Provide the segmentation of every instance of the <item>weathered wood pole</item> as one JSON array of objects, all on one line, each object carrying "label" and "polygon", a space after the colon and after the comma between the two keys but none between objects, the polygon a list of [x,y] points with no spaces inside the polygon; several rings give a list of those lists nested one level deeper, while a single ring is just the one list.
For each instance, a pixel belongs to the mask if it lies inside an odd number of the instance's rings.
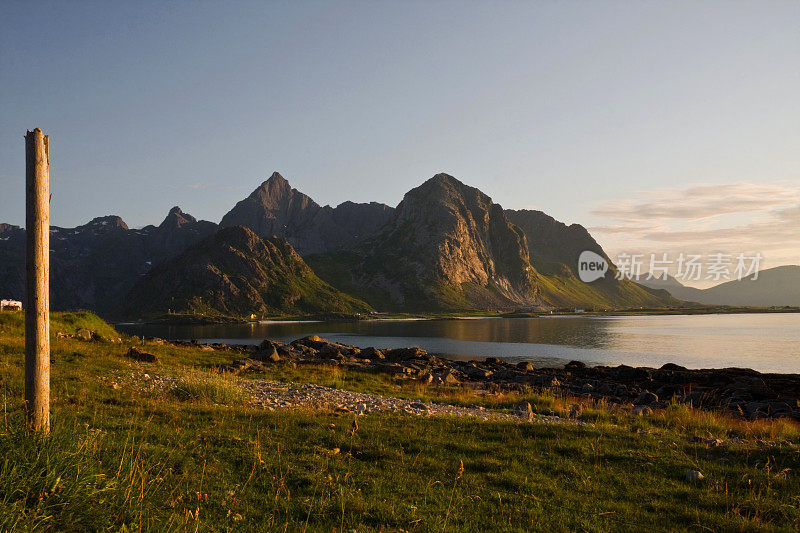
[{"label": "weathered wood pole", "polygon": [[25,322],[25,400],[28,423],[36,431],[48,434],[50,425],[50,347],[49,324],[49,154],[48,137],[37,127],[33,132],[28,131],[25,137],[26,157],[26,299]]}]

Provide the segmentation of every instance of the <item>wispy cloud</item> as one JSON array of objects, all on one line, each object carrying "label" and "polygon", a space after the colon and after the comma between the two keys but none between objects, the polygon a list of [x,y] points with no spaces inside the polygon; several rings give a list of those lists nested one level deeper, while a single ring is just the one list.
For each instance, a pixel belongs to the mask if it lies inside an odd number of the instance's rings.
[{"label": "wispy cloud", "polygon": [[617,221],[632,222],[662,220],[696,220],[737,213],[755,212],[783,205],[800,202],[800,188],[771,184],[754,184],[741,182],[721,185],[715,184],[700,184],[681,189],[671,188],[641,192],[630,198],[606,203],[593,210],[592,214]]},{"label": "wispy cloud", "polygon": [[613,259],[618,253],[669,254],[676,257],[680,252],[707,254],[720,252],[733,254],[760,252],[765,256],[765,266],[776,266],[782,264],[800,264],[800,186],[777,184],[732,183],[723,185],[696,184],[681,188],[666,188],[634,194],[630,197],[602,204],[591,212],[608,221],[589,228],[606,248]]}]

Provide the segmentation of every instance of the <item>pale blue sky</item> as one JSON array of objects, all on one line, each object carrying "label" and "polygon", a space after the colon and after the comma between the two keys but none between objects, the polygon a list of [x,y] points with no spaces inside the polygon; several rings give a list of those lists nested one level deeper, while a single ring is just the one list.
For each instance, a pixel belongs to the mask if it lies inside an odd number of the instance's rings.
[{"label": "pale blue sky", "polygon": [[[69,227],[103,214],[120,214],[132,227],[159,222],[174,204],[198,217],[215,221],[276,169],[320,204],[376,200],[396,206],[404,192],[439,172],[447,172],[483,190],[507,208],[539,208],[562,220],[586,224],[611,251],[627,246],[665,246],[652,234],[659,231],[674,249],[687,245],[677,233],[787,223],[800,230],[800,139],[800,1],[707,2],[223,2],[6,2],[0,20],[0,221],[23,224],[24,130],[38,126],[51,136],[52,222]],[[653,200],[669,207],[700,184],[719,185],[718,201],[731,186],[740,196],[757,187],[764,205],[719,213],[699,199],[694,208],[710,217],[648,215]],[[781,236],[771,257],[778,262],[800,262],[800,242]],[[619,205],[644,209],[639,219],[608,214]],[[645,240],[625,245],[619,236]],[[762,245],[763,236],[745,244]]]}]

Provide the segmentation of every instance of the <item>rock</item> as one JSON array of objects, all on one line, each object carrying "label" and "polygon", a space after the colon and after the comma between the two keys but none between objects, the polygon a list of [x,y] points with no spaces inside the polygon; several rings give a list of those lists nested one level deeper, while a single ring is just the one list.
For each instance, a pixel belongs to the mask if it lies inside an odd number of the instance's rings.
[{"label": "rock", "polygon": [[527,402],[522,402],[513,405],[513,409],[515,414],[522,417],[529,419],[529,420],[533,418],[533,410],[531,404]]},{"label": "rock", "polygon": [[134,347],[130,347],[129,351],[126,354],[126,356],[139,362],[156,363],[158,358],[155,355],[145,352],[139,350]]},{"label": "rock", "polygon": [[644,405],[637,405],[632,408],[631,413],[636,416],[644,416],[652,414],[653,412],[652,408]]},{"label": "rock", "polygon": [[582,369],[586,368],[586,364],[580,361],[573,360],[566,364],[564,368],[568,370],[573,370]]},{"label": "rock", "polygon": [[460,380],[457,378],[452,370],[448,370],[440,376],[443,383],[448,384],[455,384],[460,383]]},{"label": "rock", "polygon": [[277,351],[278,350],[287,348],[285,344],[270,340],[268,339],[263,340],[258,347],[258,351],[264,351],[270,354],[273,349]]},{"label": "rock", "polygon": [[319,350],[320,349],[330,344],[329,341],[316,335],[311,335],[298,339],[292,342],[291,345],[296,346],[300,345]]},{"label": "rock", "polygon": [[472,379],[485,379],[490,377],[493,373],[492,371],[475,367],[472,367],[465,371],[467,376]]},{"label": "rock", "polygon": [[769,404],[762,402],[748,402],[745,406],[745,411],[747,415],[753,418],[757,418],[759,414],[767,414],[769,410]]},{"label": "rock", "polygon": [[517,369],[523,371],[533,371],[534,367],[532,363],[527,361],[522,361],[517,364]]},{"label": "rock", "polygon": [[338,346],[334,344],[329,345],[325,346],[318,351],[317,356],[326,359],[340,359],[344,357],[343,350]]},{"label": "rock", "polygon": [[93,333],[90,330],[83,328],[77,330],[75,337],[81,340],[86,341],[91,341],[93,337]]},{"label": "rock", "polygon": [[701,480],[705,477],[700,471],[696,470],[687,470],[685,473],[685,480],[689,482],[697,482]]},{"label": "rock", "polygon": [[636,368],[625,365],[620,365],[613,370],[613,374],[616,379],[624,382],[639,381],[648,379],[650,375],[649,370],[644,368]]},{"label": "rock", "polygon": [[263,342],[258,351],[251,356],[253,360],[260,361],[269,361],[276,362],[281,360],[278,354],[275,346],[271,344],[265,346]]},{"label": "rock", "polygon": [[373,347],[369,347],[361,350],[360,354],[363,358],[383,360],[385,356],[382,351]]},{"label": "rock", "polygon": [[386,352],[386,356],[394,360],[423,359],[429,359],[430,357],[426,351],[418,347],[412,347],[410,348],[400,348],[388,350]]},{"label": "rock", "polygon": [[670,371],[683,371],[687,370],[687,368],[673,363],[667,363],[660,367],[661,370]]},{"label": "rock", "polygon": [[634,401],[635,405],[651,405],[656,403],[660,400],[657,395],[649,391],[645,390],[639,396],[635,402]]},{"label": "rock", "polygon": [[500,365],[504,364],[504,361],[498,358],[494,357],[488,357],[483,361],[487,364],[492,365]]}]

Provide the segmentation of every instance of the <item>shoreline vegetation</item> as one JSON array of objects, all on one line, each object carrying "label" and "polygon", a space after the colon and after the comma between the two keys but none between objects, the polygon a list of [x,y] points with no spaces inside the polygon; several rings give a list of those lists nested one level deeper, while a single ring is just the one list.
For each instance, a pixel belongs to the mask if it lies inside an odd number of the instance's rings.
[{"label": "shoreline vegetation", "polygon": [[695,308],[691,307],[657,308],[631,308],[607,310],[582,309],[577,311],[565,309],[546,311],[515,311],[509,312],[493,311],[460,311],[436,313],[415,313],[313,314],[264,316],[257,318],[248,318],[231,316],[175,313],[146,317],[134,321],[116,320],[111,323],[131,325],[135,324],[154,325],[200,325],[257,323],[263,321],[358,321],[412,319],[451,319],[474,318],[542,318],[554,316],[599,316],[674,315],[733,314],[764,313],[800,313],[800,307],[745,307],[723,306],[704,306]]},{"label": "shoreline vegetation", "polygon": [[[367,359],[369,354],[345,355],[321,339],[307,338],[288,345],[266,342],[255,349],[125,337],[92,313],[52,313],[52,433],[43,439],[25,429],[23,406],[23,313],[0,313],[0,391],[4,407],[0,431],[0,529],[107,530],[477,531],[501,528],[508,531],[541,530],[622,531],[646,530],[789,531],[800,529],[800,426],[788,417],[752,419],[710,406],[700,409],[690,402],[635,400],[618,404],[558,387],[471,387],[445,379],[422,380],[387,368],[407,367],[426,357],[410,350],[372,354],[388,371],[356,366],[348,357]],[[495,360],[493,374],[513,371]],[[672,367],[657,369],[679,377],[683,371]],[[588,369],[564,369],[575,377]],[[322,350],[342,356],[319,357]]]}]

